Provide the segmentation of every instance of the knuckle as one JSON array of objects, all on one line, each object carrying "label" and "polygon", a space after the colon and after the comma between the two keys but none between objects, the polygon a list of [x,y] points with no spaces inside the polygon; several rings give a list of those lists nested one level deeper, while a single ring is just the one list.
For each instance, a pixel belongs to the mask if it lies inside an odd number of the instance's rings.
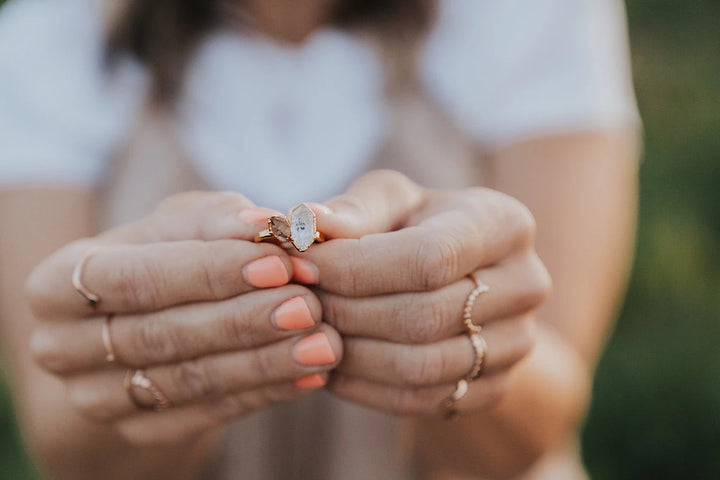
[{"label": "knuckle", "polygon": [[199,360],[191,360],[176,365],[172,372],[172,380],[177,391],[183,391],[188,399],[200,399],[206,397],[212,397],[220,393],[211,379],[211,373],[207,361]]},{"label": "knuckle", "polygon": [[520,319],[516,336],[516,342],[518,350],[518,361],[527,356],[533,349],[536,342],[537,330],[536,319],[532,316],[527,316]]},{"label": "knuckle", "polygon": [[442,339],[445,330],[445,326],[450,318],[450,307],[444,296],[430,296],[423,301],[420,310],[420,314],[415,322],[407,321],[403,323],[407,330],[407,336],[409,343],[416,344],[425,344]]},{"label": "knuckle", "polygon": [[158,303],[159,298],[157,289],[161,278],[150,266],[145,260],[137,260],[136,261],[124,262],[115,270],[108,273],[108,283],[111,289],[119,293],[121,297],[127,299],[128,302],[141,307],[154,308]]},{"label": "knuckle", "polygon": [[537,229],[537,224],[534,216],[529,208],[518,200],[513,199],[513,210],[515,214],[518,228],[522,238],[526,239],[527,243],[531,244],[534,240]]},{"label": "knuckle", "polygon": [[528,264],[524,281],[524,285],[517,300],[518,306],[527,311],[534,310],[546,301],[550,294],[552,289],[552,281],[547,271],[542,263],[537,256],[532,254],[527,261]]},{"label": "knuckle", "polygon": [[160,358],[169,361],[173,360],[179,357],[182,350],[180,338],[175,333],[175,329],[159,321],[152,320],[137,322],[138,332],[132,335],[135,354],[135,358],[146,359],[155,359]]},{"label": "knuckle", "polygon": [[418,277],[422,281],[421,286],[427,291],[431,291],[436,290],[450,283],[459,269],[461,261],[461,250],[460,243],[451,235],[444,235],[441,239],[434,235],[422,241],[421,247],[418,251],[417,264]]},{"label": "knuckle", "polygon": [[228,396],[218,401],[213,403],[211,411],[212,416],[221,422],[229,420],[243,415],[260,407],[258,406],[254,406],[246,393]]},{"label": "knuckle", "polygon": [[411,389],[402,389],[395,392],[391,399],[391,408],[396,414],[407,416],[416,416],[426,414],[428,409],[428,403],[426,398],[422,395],[420,391]]},{"label": "knuckle", "polygon": [[277,359],[273,357],[267,349],[257,349],[253,351],[253,357],[252,361],[253,367],[260,375],[263,379],[274,379],[280,376]]},{"label": "knuckle", "polygon": [[105,395],[97,389],[83,383],[82,385],[71,385],[69,389],[71,402],[80,413],[86,418],[96,422],[106,422],[112,419],[114,415],[113,409],[109,406]]},{"label": "knuckle", "polygon": [[67,372],[70,368],[70,364],[68,358],[61,342],[46,328],[38,327],[32,333],[30,338],[29,347],[30,352],[34,359],[40,366],[49,371],[55,373]]},{"label": "knuckle", "polygon": [[419,387],[434,383],[436,383],[441,376],[444,368],[443,363],[437,354],[419,351],[414,348],[410,347],[405,349],[405,353],[400,357],[399,370],[401,382],[406,386],[413,387]]}]

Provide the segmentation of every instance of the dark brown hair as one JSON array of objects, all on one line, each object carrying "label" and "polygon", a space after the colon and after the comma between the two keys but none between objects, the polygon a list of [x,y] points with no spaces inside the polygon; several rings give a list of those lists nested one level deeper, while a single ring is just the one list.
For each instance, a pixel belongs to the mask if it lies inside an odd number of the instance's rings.
[{"label": "dark brown hair", "polygon": [[[171,104],[177,96],[181,86],[184,70],[196,47],[206,34],[220,23],[220,4],[226,0],[129,0],[123,13],[112,27],[107,42],[109,62],[122,53],[128,53],[136,58],[147,67],[153,79],[153,100],[162,105]],[[333,16],[333,23],[342,28],[374,31],[390,40],[403,40],[426,30],[431,23],[433,0],[340,0]]]}]

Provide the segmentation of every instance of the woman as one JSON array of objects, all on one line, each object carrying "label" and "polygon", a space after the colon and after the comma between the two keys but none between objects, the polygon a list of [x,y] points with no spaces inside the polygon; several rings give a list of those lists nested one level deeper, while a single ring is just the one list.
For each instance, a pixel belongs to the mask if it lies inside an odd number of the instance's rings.
[{"label": "woman", "polygon": [[[122,4],[92,0],[12,0],[0,13],[0,185],[1,339],[21,424],[29,447],[53,478],[259,478],[584,478],[575,439],[587,405],[593,369],[624,286],[634,226],[637,117],[628,72],[622,6],[618,1],[564,0],[501,2],[478,1],[232,0],[136,0]],[[326,241],[302,252],[254,239],[271,217],[302,201],[326,202],[310,205]],[[554,296],[540,309],[550,285],[536,249],[554,280]],[[27,297],[19,293],[27,277]]]}]

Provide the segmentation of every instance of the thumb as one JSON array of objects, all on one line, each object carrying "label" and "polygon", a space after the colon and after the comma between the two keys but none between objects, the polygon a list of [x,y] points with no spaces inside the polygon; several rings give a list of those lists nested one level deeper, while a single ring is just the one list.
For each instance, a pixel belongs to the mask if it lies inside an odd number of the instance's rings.
[{"label": "thumb", "polygon": [[375,170],[364,175],[351,185],[346,192],[329,200],[323,204],[309,204],[316,214],[318,228],[328,239],[337,238],[359,238],[367,234],[393,231],[404,225],[408,218],[422,206],[427,196],[427,191],[401,173],[390,170]]}]

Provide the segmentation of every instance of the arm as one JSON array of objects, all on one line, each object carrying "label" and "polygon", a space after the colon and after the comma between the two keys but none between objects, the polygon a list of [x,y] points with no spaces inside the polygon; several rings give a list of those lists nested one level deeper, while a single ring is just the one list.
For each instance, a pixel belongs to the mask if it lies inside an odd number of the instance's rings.
[{"label": "arm", "polygon": [[480,474],[506,478],[518,474],[575,432],[586,411],[595,363],[609,332],[626,283],[634,236],[636,204],[637,141],[634,134],[626,132],[606,133],[597,132],[531,141],[509,147],[492,155],[488,160],[491,187],[514,196],[531,209],[538,225],[536,242],[537,250],[553,279],[555,293],[538,313],[538,337],[534,352],[515,370],[513,383],[496,409],[475,414],[453,423],[434,420],[419,421],[419,449],[434,473],[456,474]]}]

